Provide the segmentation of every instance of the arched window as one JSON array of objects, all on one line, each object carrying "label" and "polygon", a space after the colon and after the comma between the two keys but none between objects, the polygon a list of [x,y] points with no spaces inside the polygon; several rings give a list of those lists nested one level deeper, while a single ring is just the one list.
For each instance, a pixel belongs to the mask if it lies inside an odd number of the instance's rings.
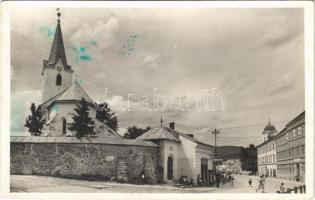
[{"label": "arched window", "polygon": [[56,78],[56,84],[57,86],[61,86],[62,84],[62,78],[60,74],[58,74]]}]

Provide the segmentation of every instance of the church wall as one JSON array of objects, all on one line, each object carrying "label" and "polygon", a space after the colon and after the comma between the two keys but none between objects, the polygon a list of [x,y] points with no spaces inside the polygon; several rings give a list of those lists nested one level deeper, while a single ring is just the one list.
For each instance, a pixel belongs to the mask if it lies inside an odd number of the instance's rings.
[{"label": "church wall", "polygon": [[[75,113],[74,108],[76,107],[76,103],[55,103],[50,109],[50,115],[49,113],[50,119],[55,113],[59,113],[58,114],[54,120],[50,123],[51,129],[50,127],[49,134],[51,136],[63,136],[62,133],[62,128],[63,118],[65,118],[67,122],[68,123],[72,122],[73,113],[74,115]],[[95,122],[96,119],[96,111],[94,107],[90,106],[89,115]],[[67,135],[72,135],[71,131],[67,129]]]},{"label": "church wall", "polygon": [[[137,183],[141,174],[144,173],[146,182],[152,184],[157,183],[158,171],[158,147],[154,145],[130,145],[108,144],[82,143],[69,143],[65,142],[51,143],[42,143],[38,142],[34,143],[26,142],[11,142],[10,157],[10,170],[11,174],[39,175],[63,177],[67,178],[86,179],[97,180],[95,179],[123,182]],[[38,137],[38,141],[45,138]]]}]

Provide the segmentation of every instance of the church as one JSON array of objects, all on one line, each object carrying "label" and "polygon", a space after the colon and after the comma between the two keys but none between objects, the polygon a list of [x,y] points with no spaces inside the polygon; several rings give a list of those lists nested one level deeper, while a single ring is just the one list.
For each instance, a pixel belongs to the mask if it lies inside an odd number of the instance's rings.
[{"label": "church", "polygon": [[[42,103],[38,108],[43,112],[43,116],[46,121],[45,128],[39,145],[46,145],[44,142],[55,141],[55,145],[61,145],[67,143],[68,148],[77,149],[73,152],[79,151],[80,145],[84,143],[88,148],[99,148],[99,154],[104,153],[111,154],[88,162],[85,165],[92,165],[95,169],[94,173],[111,173],[110,176],[114,176],[118,179],[121,175],[117,174],[120,168],[118,160],[122,158],[127,159],[130,157],[128,153],[136,150],[136,148],[141,148],[140,155],[154,154],[153,158],[157,160],[155,167],[154,173],[159,179],[165,183],[172,183],[176,180],[182,179],[193,180],[194,185],[200,184],[204,186],[209,186],[212,180],[214,169],[213,163],[214,147],[199,140],[192,134],[184,133],[175,129],[175,122],[170,123],[168,127],[164,127],[162,117],[160,126],[154,127],[142,135],[135,139],[124,139],[115,131],[103,123],[96,119],[96,109],[93,101],[87,93],[79,83],[73,80],[74,70],[68,65],[63,40],[60,21],[58,12],[58,17],[56,29],[49,57],[47,60],[43,60],[42,77]],[[89,115],[95,123],[96,136],[79,140],[74,137],[74,133],[68,129],[69,125],[73,122],[74,109],[83,97],[87,101],[89,108]],[[37,138],[33,136],[25,139],[11,137],[11,143],[18,145],[19,141],[38,142]],[[117,168],[111,171],[105,170],[98,170],[109,165],[108,161],[100,162],[93,164],[97,160],[107,158],[109,155],[114,164],[109,164],[113,168]],[[78,172],[70,171],[64,173],[76,173],[72,175],[79,176],[84,170],[84,164],[77,165]],[[51,174],[57,167],[61,169],[66,168],[67,164],[60,162],[60,166],[52,166]],[[105,152],[101,149],[108,146],[112,149],[120,149],[110,153],[109,150]],[[57,154],[55,159],[61,159]],[[137,172],[137,169],[130,174]],[[51,154],[56,152],[52,150]],[[15,155],[14,151],[11,155]],[[79,157],[76,159],[83,159]]]},{"label": "church", "polygon": [[96,109],[93,101],[77,81],[73,81],[73,71],[70,65],[68,65],[64,45],[59,16],[60,18],[60,13],[58,13],[58,17],[56,29],[50,53],[48,60],[43,60],[42,77],[42,103],[39,107],[41,110],[46,121],[45,128],[43,132],[43,136],[51,136],[55,137],[62,136],[72,136],[75,134],[68,129],[70,123],[72,123],[72,118],[74,114],[74,109],[79,102],[83,97],[89,106],[89,115],[95,123],[96,137],[121,137],[118,133],[103,123],[96,119]]}]

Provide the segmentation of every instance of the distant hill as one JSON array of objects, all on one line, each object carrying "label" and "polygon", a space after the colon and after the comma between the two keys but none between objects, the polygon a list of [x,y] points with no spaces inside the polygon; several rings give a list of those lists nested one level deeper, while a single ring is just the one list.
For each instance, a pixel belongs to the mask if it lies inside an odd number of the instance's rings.
[{"label": "distant hill", "polygon": [[230,159],[240,159],[241,147],[242,146],[221,146],[217,147],[217,153],[218,157],[223,159],[224,161]]}]

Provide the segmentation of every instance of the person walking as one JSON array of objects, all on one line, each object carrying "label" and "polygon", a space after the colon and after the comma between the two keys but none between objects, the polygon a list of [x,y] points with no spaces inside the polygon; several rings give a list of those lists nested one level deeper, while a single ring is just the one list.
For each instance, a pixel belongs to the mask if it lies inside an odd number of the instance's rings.
[{"label": "person walking", "polygon": [[221,181],[221,175],[218,173],[217,172],[215,177],[216,181],[216,186],[218,189]]},{"label": "person walking", "polygon": [[263,194],[264,192],[264,183],[265,185],[263,176],[260,176],[258,188],[257,187],[256,192],[261,189],[262,191]]},{"label": "person walking", "polygon": [[248,182],[249,184],[248,188],[249,187],[252,187],[252,182],[251,177]]}]

